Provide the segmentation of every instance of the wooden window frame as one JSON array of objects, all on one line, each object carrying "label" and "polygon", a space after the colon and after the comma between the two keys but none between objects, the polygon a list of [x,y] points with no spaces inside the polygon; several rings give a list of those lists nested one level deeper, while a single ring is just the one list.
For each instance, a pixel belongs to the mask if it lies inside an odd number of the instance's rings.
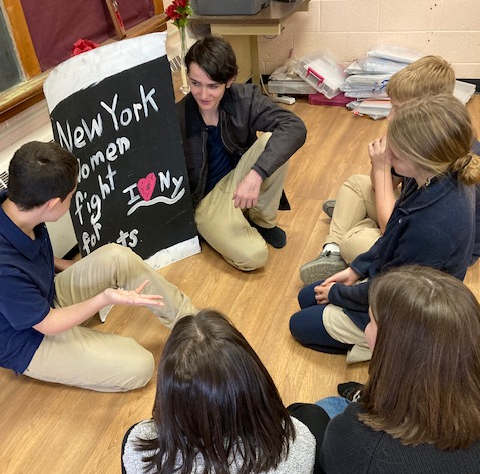
[{"label": "wooden window frame", "polygon": [[[38,102],[44,99],[43,90],[43,84],[50,71],[42,72],[38,61],[20,0],[1,0],[4,8],[5,18],[10,27],[11,36],[18,55],[18,61],[24,80],[18,84],[0,93],[0,123],[5,121]],[[166,23],[168,19],[165,14],[162,0],[153,0],[154,8],[154,16],[126,30],[124,38],[131,38],[145,34],[160,31],[165,31],[167,27]],[[101,44],[105,44],[123,39],[120,35],[109,39]]]}]

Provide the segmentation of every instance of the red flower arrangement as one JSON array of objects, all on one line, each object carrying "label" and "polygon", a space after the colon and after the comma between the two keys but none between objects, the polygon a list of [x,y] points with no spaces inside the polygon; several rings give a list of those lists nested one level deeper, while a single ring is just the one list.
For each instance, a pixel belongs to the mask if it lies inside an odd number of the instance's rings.
[{"label": "red flower arrangement", "polygon": [[174,0],[167,8],[165,11],[166,14],[169,19],[173,20],[173,24],[179,28],[184,27],[187,25],[189,15],[193,14],[193,10],[191,7],[189,0]]},{"label": "red flower arrangement", "polygon": [[174,25],[178,27],[181,41],[181,51],[180,66],[182,83],[180,89],[185,95],[190,91],[190,87],[188,84],[184,60],[186,53],[187,46],[186,35],[186,28],[188,21],[188,16],[194,13],[189,0],[175,0],[166,8],[165,12],[168,18],[172,20]]},{"label": "red flower arrangement", "polygon": [[86,39],[78,39],[73,45],[71,56],[72,57],[82,53],[96,48],[100,46],[96,43],[90,40]]}]

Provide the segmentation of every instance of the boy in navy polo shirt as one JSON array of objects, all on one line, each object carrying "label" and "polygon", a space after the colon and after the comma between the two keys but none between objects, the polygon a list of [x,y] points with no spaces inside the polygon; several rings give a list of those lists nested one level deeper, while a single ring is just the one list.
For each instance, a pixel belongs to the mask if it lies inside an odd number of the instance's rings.
[{"label": "boy in navy polo shirt", "polygon": [[0,193],[0,366],[36,379],[76,386],[99,391],[126,391],[143,386],[150,380],[154,367],[153,355],[131,338],[101,332],[80,326],[102,308],[113,304],[146,305],[170,328],[179,317],[196,312],[188,297],[159,275],[131,250],[116,244],[107,244],[75,263],[55,258],[45,223],[57,221],[69,208],[71,199],[75,191],[78,174],[78,162],[72,154],[55,143],[30,142],[22,146],[15,154],[9,166],[9,189]]}]

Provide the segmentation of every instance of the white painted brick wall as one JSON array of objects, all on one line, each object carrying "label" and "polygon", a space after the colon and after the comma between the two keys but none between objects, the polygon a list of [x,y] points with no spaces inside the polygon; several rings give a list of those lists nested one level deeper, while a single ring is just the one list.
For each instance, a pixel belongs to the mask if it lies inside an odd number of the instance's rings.
[{"label": "white painted brick wall", "polygon": [[282,34],[274,38],[260,37],[260,51],[261,71],[267,75],[284,62],[293,47],[295,57],[299,57],[325,47],[331,50],[341,62],[347,64],[357,58],[365,56],[367,51],[381,44],[388,44],[408,47],[426,54],[440,55],[450,62],[459,78],[480,79],[480,0],[310,0],[308,12],[297,12],[285,22],[285,28]]}]

